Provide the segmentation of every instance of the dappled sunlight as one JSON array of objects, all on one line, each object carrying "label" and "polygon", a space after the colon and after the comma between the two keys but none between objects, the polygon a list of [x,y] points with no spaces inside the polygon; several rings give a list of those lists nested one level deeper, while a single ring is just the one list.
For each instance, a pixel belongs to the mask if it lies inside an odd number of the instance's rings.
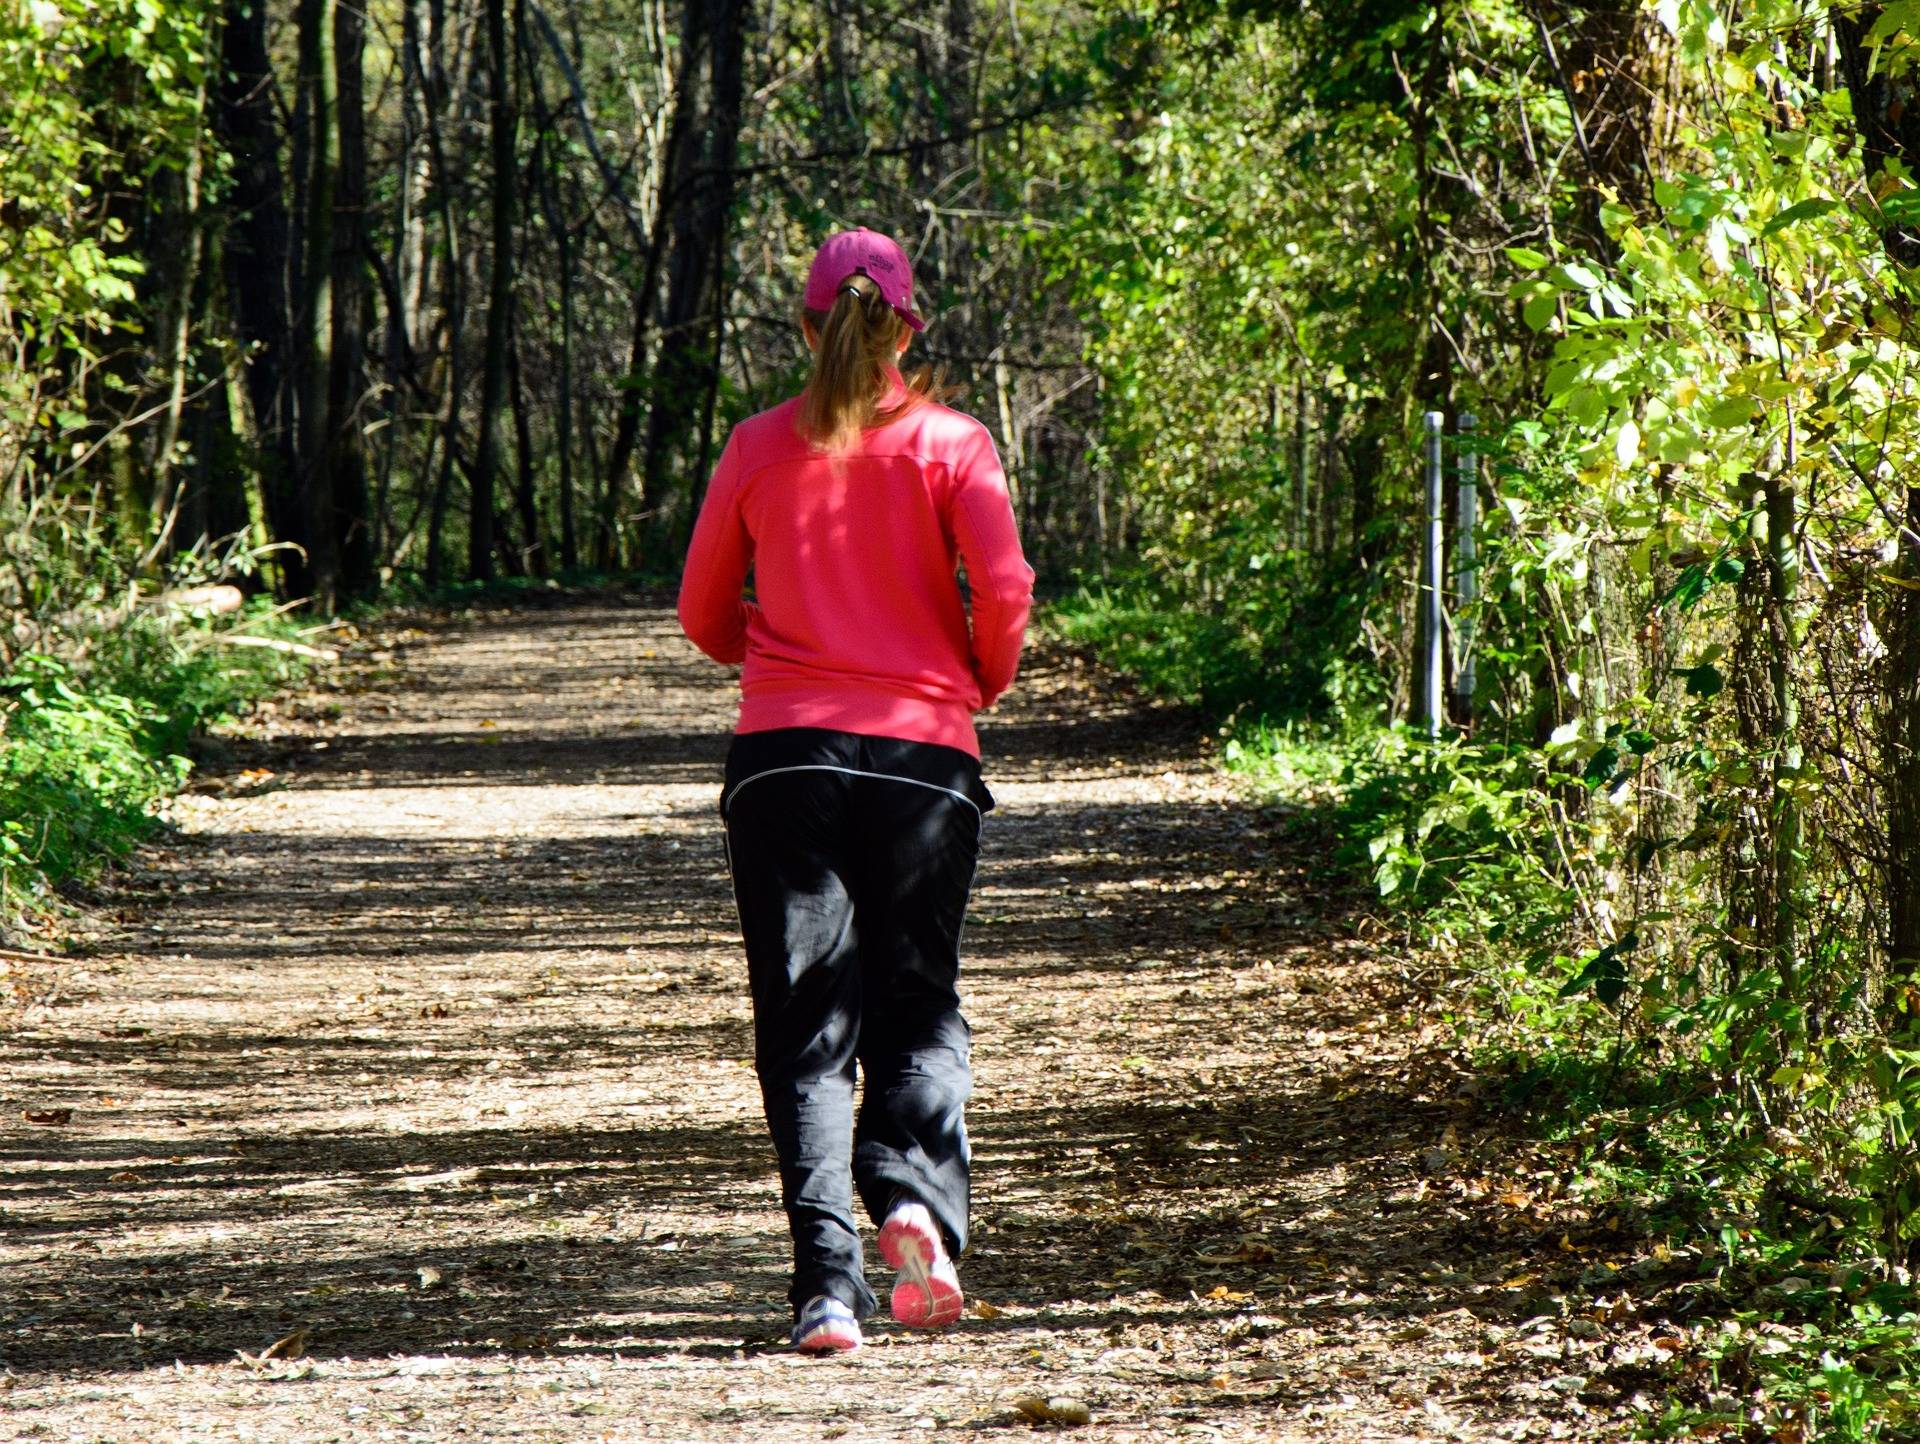
[{"label": "dappled sunlight", "polygon": [[[580,609],[420,630],[402,645],[377,640],[329,686],[225,738],[177,837],[125,879],[125,928],[90,966],[91,996],[37,1013],[0,1043],[17,1108],[67,1111],[60,1126],[13,1125],[0,1144],[1,1264],[21,1283],[0,1307],[14,1406],[47,1425],[82,1427],[95,1408],[159,1408],[214,1379],[250,1398],[277,1387],[359,1399],[404,1378],[455,1399],[536,1385],[646,1417],[673,1437],[723,1439],[749,1413],[740,1380],[784,1388],[786,1238],[752,1069],[750,1015],[715,805],[728,716],[723,676],[689,673],[658,612]],[[1424,1192],[1418,1160],[1450,1122],[1449,1074],[1419,1054],[1419,1007],[1353,932],[1367,899],[1321,878],[1278,812],[1241,802],[1209,766],[1191,714],[1129,700],[1087,725],[1091,697],[1125,695],[1072,659],[1042,651],[984,739],[997,798],[964,938],[963,990],[975,1031],[975,1245],[963,1264],[977,1308],[948,1336],[875,1335],[833,1400],[779,1405],[814,1421],[965,1401],[978,1419],[1032,1390],[1070,1388],[1110,1424],[1146,1429],[1195,1407],[1231,1437],[1258,1437],[1273,1409],[1341,1410],[1369,1376],[1408,1399],[1462,1386],[1458,1354],[1508,1303],[1438,1279],[1517,1268],[1481,1216]],[[652,679],[647,726],[628,726],[631,678]],[[1419,1350],[1387,1346],[1412,1320],[1433,1335]],[[502,675],[542,689],[523,713]],[[85,1380],[96,1405],[64,1395],[59,1379]]]}]

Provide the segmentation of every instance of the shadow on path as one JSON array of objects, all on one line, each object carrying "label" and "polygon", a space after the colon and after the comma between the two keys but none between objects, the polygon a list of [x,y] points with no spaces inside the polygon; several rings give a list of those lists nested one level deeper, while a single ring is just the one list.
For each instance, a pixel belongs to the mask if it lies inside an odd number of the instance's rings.
[{"label": "shadow on path", "polygon": [[[217,749],[230,770],[203,783],[189,833],[130,880],[145,902],[87,1002],[38,1015],[0,1038],[8,1121],[0,1130],[0,1361],[21,1375],[107,1378],[161,1364],[219,1363],[304,1326],[314,1360],[499,1353],[728,1360],[784,1336],[785,1243],[751,1069],[748,1015],[715,805],[731,703],[725,675],[695,660],[659,610],[574,607],[416,633]],[[1012,1385],[1057,1338],[1116,1339],[1159,1328],[1168,1369],[1217,1370],[1229,1353],[1315,1330],[1345,1347],[1454,1310],[1457,1337],[1526,1303],[1487,1286],[1541,1241],[1426,1194],[1415,1159],[1448,1124],[1447,1079],[1411,1043],[1408,991],[1353,934],[1365,900],[1324,883],[1324,861],[1275,815],[1235,800],[1209,770],[1195,716],[1145,704],[1073,657],[1041,653],[984,735],[989,781],[1000,793],[967,927],[969,1008],[976,1030],[977,1235],[967,1278],[997,1310],[927,1348]],[[240,769],[271,770],[282,790],[241,796]],[[21,1113],[61,1109],[70,1124],[27,1128]]]}]

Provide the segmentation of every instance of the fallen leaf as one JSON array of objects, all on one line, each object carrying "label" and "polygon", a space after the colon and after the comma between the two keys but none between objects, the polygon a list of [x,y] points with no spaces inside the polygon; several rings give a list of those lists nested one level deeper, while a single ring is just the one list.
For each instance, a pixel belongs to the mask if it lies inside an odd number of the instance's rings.
[{"label": "fallen leaf", "polygon": [[973,1311],[977,1317],[985,1319],[992,1319],[1000,1317],[1004,1314],[1004,1310],[984,1300],[976,1299],[973,1303]]},{"label": "fallen leaf", "polygon": [[1066,1397],[1044,1398],[1037,1396],[1024,1396],[1013,1401],[1013,1407],[1030,1421],[1038,1423],[1053,1423],[1071,1426],[1081,1426],[1091,1422],[1091,1412],[1084,1402]]},{"label": "fallen leaf", "polygon": [[1233,1290],[1224,1285],[1218,1285],[1205,1296],[1210,1299],[1238,1302],[1250,1299],[1253,1295],[1249,1292]]},{"label": "fallen leaf", "polygon": [[23,1113],[24,1120],[35,1125],[54,1126],[66,1125],[72,1121],[73,1111],[70,1107],[44,1110],[28,1110]]},{"label": "fallen leaf", "polygon": [[442,1271],[432,1265],[421,1267],[417,1270],[421,1288],[425,1290],[431,1289],[443,1281]]}]

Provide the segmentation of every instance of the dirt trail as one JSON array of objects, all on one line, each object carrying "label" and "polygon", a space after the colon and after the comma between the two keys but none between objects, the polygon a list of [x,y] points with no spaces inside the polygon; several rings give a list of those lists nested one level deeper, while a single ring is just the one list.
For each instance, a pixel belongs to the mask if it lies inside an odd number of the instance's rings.
[{"label": "dirt trail", "polygon": [[[749,1018],[715,807],[733,683],[691,651],[662,607],[603,600],[435,622],[369,643],[318,690],[255,719],[178,811],[185,832],[115,886],[120,931],[96,960],[70,969],[59,997],[0,1023],[0,1437],[42,1440],[852,1440],[1023,1434],[1022,1395],[1082,1400],[1101,1440],[1565,1437],[1600,1433],[1603,1413],[1581,1402],[1580,1343],[1528,1317],[1552,1314],[1512,1281],[1542,1239],[1441,1183],[1454,1080],[1421,1059],[1418,1003],[1365,944],[1308,828],[1237,801],[1207,763],[1202,729],[1066,656],[1040,654],[984,734],[994,811],[966,938],[968,1007],[976,1032],[976,1246],[962,1270],[979,1310],[939,1337],[876,1324],[860,1356],[809,1362],[784,1352],[786,1245],[750,1062]],[[299,1329],[300,1357],[243,1361]]]}]

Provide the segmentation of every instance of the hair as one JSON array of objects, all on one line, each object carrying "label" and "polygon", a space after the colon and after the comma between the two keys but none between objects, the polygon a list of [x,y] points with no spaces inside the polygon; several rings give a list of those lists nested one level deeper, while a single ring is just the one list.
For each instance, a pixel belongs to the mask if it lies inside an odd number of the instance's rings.
[{"label": "hair", "polygon": [[800,400],[797,427],[816,449],[836,453],[852,449],[862,430],[890,422],[934,395],[941,382],[931,369],[923,366],[905,378],[909,394],[895,406],[880,405],[887,388],[887,370],[897,362],[902,337],[910,331],[906,321],[882,298],[877,282],[857,271],[842,282],[830,311],[804,308],[801,315],[817,337],[812,373]]}]

